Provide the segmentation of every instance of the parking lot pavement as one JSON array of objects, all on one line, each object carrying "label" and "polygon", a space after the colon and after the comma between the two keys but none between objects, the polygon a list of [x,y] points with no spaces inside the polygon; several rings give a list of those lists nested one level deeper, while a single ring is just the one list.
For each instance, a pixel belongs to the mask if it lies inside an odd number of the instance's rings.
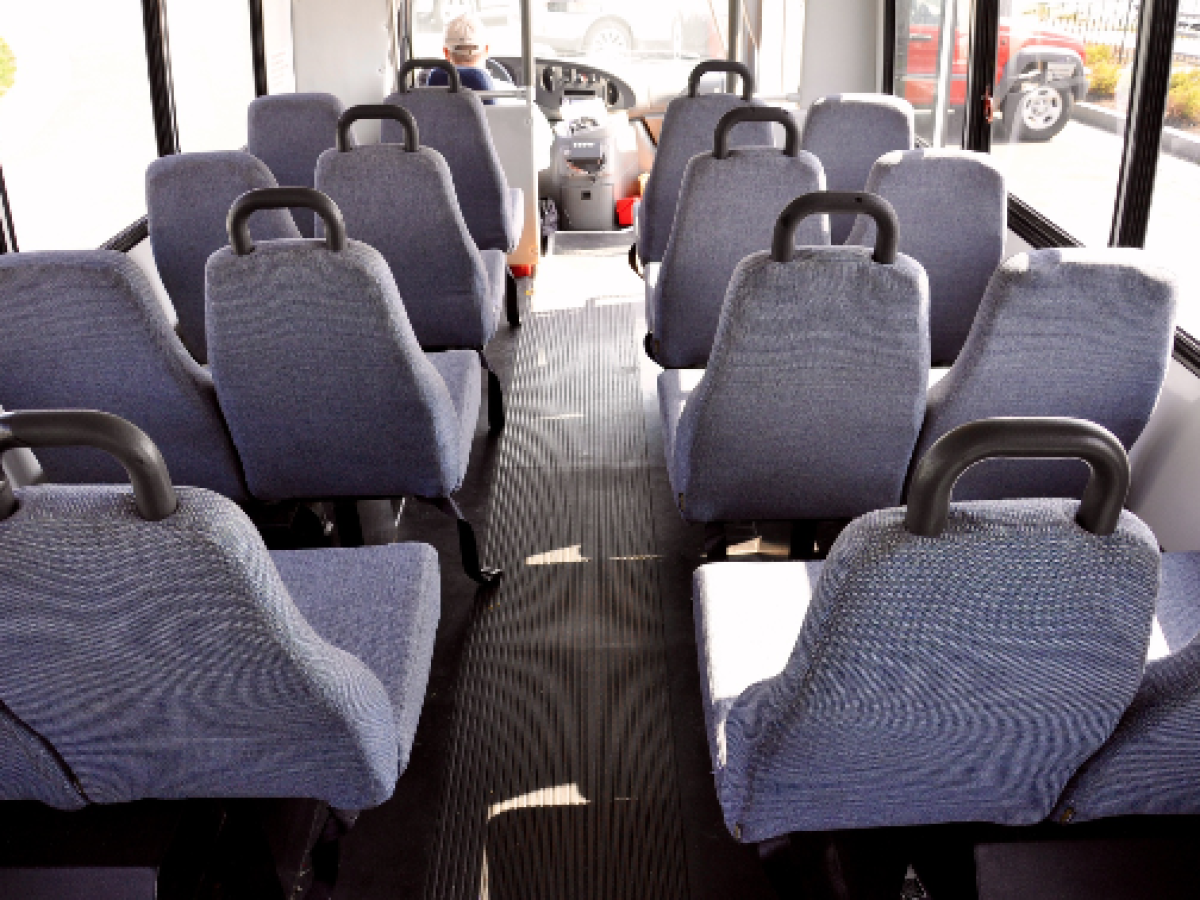
[{"label": "parking lot pavement", "polygon": [[[1049,142],[1012,144],[996,141],[992,151],[1006,173],[1009,190],[1087,245],[1106,246],[1111,226],[1124,138],[1078,122],[1071,122],[1063,132]],[[1179,324],[1190,332],[1200,336],[1200,266],[1195,258],[1200,234],[1200,165],[1170,156],[1160,158],[1147,247],[1162,265],[1175,271],[1182,288]]]}]

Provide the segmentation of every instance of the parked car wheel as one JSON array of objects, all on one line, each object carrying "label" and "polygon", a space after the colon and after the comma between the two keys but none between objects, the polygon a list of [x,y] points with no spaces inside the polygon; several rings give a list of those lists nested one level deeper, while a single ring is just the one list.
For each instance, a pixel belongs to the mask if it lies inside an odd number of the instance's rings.
[{"label": "parked car wheel", "polygon": [[584,41],[584,53],[590,57],[614,57],[625,58],[631,56],[633,51],[633,35],[628,26],[619,21],[610,19],[598,22],[589,29]]},{"label": "parked car wheel", "polygon": [[1010,140],[1034,142],[1042,142],[1050,140],[1062,131],[1070,120],[1074,99],[1070,93],[1044,83],[1031,90],[1010,94],[1004,104],[1004,115]]}]

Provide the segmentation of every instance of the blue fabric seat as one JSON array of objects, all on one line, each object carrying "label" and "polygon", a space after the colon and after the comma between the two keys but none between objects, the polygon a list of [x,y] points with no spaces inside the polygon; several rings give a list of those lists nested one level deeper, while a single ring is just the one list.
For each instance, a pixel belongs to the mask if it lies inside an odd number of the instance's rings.
[{"label": "blue fabric seat", "polygon": [[[493,141],[481,99],[472,91],[462,89],[457,69],[445,60],[413,59],[404,64],[398,77],[403,86],[409,72],[424,68],[436,68],[447,73],[449,88],[404,89],[387,97],[386,102],[407,109],[415,119],[423,142],[442,156],[449,167],[464,220],[479,250],[496,250],[508,254],[516,249],[524,229],[525,207],[523,190],[509,186]],[[402,125],[385,119],[382,129],[382,141],[395,144],[404,142]]]},{"label": "blue fabric seat", "polygon": [[[686,167],[671,235],[659,272],[647,277],[648,321],[653,322],[651,350],[656,361],[666,368],[706,366],[731,276],[742,259],[768,246],[778,217],[793,198],[825,188],[820,161],[799,149],[799,130],[789,112],[781,109],[744,107],[724,115],[716,130],[714,150],[694,157]],[[786,127],[787,148],[749,147],[728,150],[728,141],[740,128],[774,121]],[[828,219],[822,215],[804,220],[796,239],[801,245],[829,245]]]},{"label": "blue fabric seat", "polygon": [[[145,798],[286,797],[319,799],[339,809],[357,810],[386,801],[407,763],[423,700],[440,612],[440,582],[436,552],[424,545],[269,553],[251,522],[237,506],[216,494],[193,488],[172,489],[160,459],[136,487],[39,485],[16,491],[17,511],[0,520],[0,693],[6,706],[0,720],[0,799],[30,799],[68,810],[89,803],[122,803]],[[168,504],[147,518],[144,492],[147,477],[157,482],[156,496]]]},{"label": "blue fabric seat", "polygon": [[417,145],[418,131],[407,111],[393,105],[382,107],[354,107],[344,116],[338,129],[344,137],[351,123],[363,118],[405,119],[406,133],[402,144],[387,143],[351,148],[340,140],[338,149],[325,152],[318,160],[315,187],[330,197],[342,211],[349,234],[379,251],[390,266],[415,335],[422,346],[429,349],[450,347],[482,349],[496,332],[505,294],[505,256],[500,250],[478,250],[462,216],[449,168],[438,151]]},{"label": "blue fabric seat", "polygon": [[[756,842],[794,832],[983,821],[1016,825],[1045,820],[1073,772],[1104,742],[1136,692],[1151,628],[1159,571],[1158,545],[1147,526],[1119,507],[1129,480],[1124,462],[1124,485],[1105,506],[1114,531],[1081,526],[1082,504],[1068,499],[954,502],[936,535],[912,533],[905,508],[875,511],[850,523],[820,569],[801,563],[733,563],[704,566],[695,575],[694,605],[708,733],[718,794],[728,828],[743,841]],[[1107,452],[1119,452],[1119,444],[1109,435]]]},{"label": "blue fabric seat", "polygon": [[[842,94],[823,97],[811,105],[806,117],[801,146],[820,160],[825,172],[827,189],[833,191],[864,191],[873,165],[887,152],[913,150],[915,138],[913,107],[905,99],[881,94]],[[831,218],[831,236],[833,244],[843,244],[847,239],[855,222],[854,216],[840,215]]]},{"label": "blue fabric seat", "polygon": [[[474,427],[479,409],[480,367],[475,353],[454,350],[456,377],[473,368],[474,391],[457,384],[454,399],[438,369],[418,346],[387,263],[378,251],[354,240],[333,251],[328,243],[293,240],[260,242],[244,255],[228,245],[211,258],[208,267],[208,331],[213,378],[253,494],[261,499],[423,496],[448,497],[460,486],[469,461],[462,451],[464,429]],[[271,198],[271,191],[249,196]]]},{"label": "blue fabric seat", "polygon": [[[884,154],[872,168],[865,190],[885,198],[895,209],[900,222],[900,250],[923,265],[930,280],[930,333],[933,365],[951,365],[965,341],[990,278],[1002,260],[1007,236],[1007,195],[1004,176],[990,155],[951,149],[921,150]],[[859,218],[846,243],[873,246],[875,229],[869,219]]]},{"label": "blue fabric seat", "polygon": [[[755,79],[743,64],[710,61],[701,64],[691,73],[687,94],[671,100],[665,113],[655,158],[638,215],[637,255],[644,264],[662,262],[669,242],[686,168],[693,156],[711,151],[715,131],[722,117],[734,109],[747,106],[762,107],[752,99]],[[700,79],[709,71],[728,71],[737,73],[743,80],[742,94],[698,94]],[[753,145],[772,146],[774,142],[771,126],[766,123],[755,123],[738,128],[731,139],[731,145],[737,147]]]},{"label": "blue fabric seat", "polygon": [[440,612],[440,572],[436,550],[426,544],[408,543],[369,547],[271,552],[271,558],[296,608],[322,639],[359,659],[380,681],[390,698],[398,740],[398,773],[403,773],[409,761],[427,686]]},{"label": "blue fabric seat", "polygon": [[924,410],[928,370],[928,287],[922,268],[908,257],[854,247],[794,247],[795,229],[804,217],[842,208],[830,194],[810,194],[792,203],[780,218],[772,251],[750,255],[736,269],[722,310],[708,366],[697,381],[693,373],[665,372],[659,380],[660,407],[667,437],[668,471],[683,516],[690,521],[711,523],[746,520],[800,520],[846,518],[898,503]]},{"label": "blue fabric seat", "polygon": [[1200,602],[1200,553],[1167,553],[1162,559],[1162,583],[1158,598],[1157,617],[1168,651],[1162,655],[1150,654],[1138,694],[1108,741],[1077,773],[1060,800],[1054,815],[1060,822],[1081,822],[1105,817],[1129,815],[1200,815]]},{"label": "blue fabric seat", "polygon": [[[279,185],[313,188],[317,160],[324,151],[334,147],[338,121],[345,108],[336,96],[327,93],[300,92],[260,96],[252,101],[248,110],[248,151],[268,165]],[[304,237],[315,237],[316,218],[306,209],[296,212],[295,219]]]},{"label": "blue fabric seat", "polygon": [[[146,171],[146,192],[149,234],[156,267],[177,314],[182,341],[200,363],[207,361],[204,319],[204,273],[208,257],[227,243],[226,216],[236,198],[251,190],[278,186],[268,166],[257,158],[242,152],[172,154],[153,161]],[[301,236],[288,210],[274,210],[253,222],[253,235],[260,240]]]},{"label": "blue fabric seat", "polygon": [[[427,355],[417,343],[386,259],[369,245],[348,239],[336,204],[316,190],[282,188],[246,194],[229,214],[232,244],[212,256],[207,267],[207,322],[212,375],[253,496],[263,500],[346,500],[414,496],[429,500],[458,518],[466,571],[481,581],[489,576],[479,568],[474,535],[451,499],[464,480],[480,407],[481,367],[477,352],[462,349]],[[325,241],[281,240],[252,243],[247,220],[259,210],[292,206],[318,210],[324,222]]]},{"label": "blue fabric seat", "polygon": [[[110,250],[0,254],[0,303],[4,311],[6,339],[0,342],[0,394],[10,408],[33,409],[91,408],[110,412],[132,421],[148,433],[158,445],[180,484],[210,489],[240,502],[248,497],[240,462],[219,407],[211,375],[185,349],[142,270],[123,254]],[[61,483],[121,483],[126,477],[121,468],[103,453],[86,448],[49,448],[38,455],[49,479]]]},{"label": "blue fabric seat", "polygon": [[[960,356],[945,377],[930,390],[926,417],[915,457],[919,459],[938,438],[960,424],[983,418],[1003,416],[1072,416],[1101,424],[1117,435],[1127,449],[1139,438],[1157,402],[1173,348],[1176,288],[1169,274],[1152,266],[1143,251],[1126,249],[1051,249],[1013,256],[997,270],[987,288]],[[1077,496],[1087,478],[1086,465],[1075,460],[990,460],[966,473],[955,494],[963,500]]]}]

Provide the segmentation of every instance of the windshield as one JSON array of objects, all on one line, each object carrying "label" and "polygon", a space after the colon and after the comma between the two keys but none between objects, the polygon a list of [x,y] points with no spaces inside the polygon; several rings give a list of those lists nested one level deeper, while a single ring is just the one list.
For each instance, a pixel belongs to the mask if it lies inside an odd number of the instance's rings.
[{"label": "windshield", "polygon": [[[690,71],[703,59],[726,57],[726,34],[728,27],[728,0],[533,0],[533,51],[537,58],[573,61],[611,72],[629,84],[637,96],[639,106],[662,106],[685,88]],[[416,0],[413,16],[413,54],[418,57],[442,57],[445,25],[464,12],[474,12],[483,20],[492,57],[521,57],[521,21],[519,0]]]}]

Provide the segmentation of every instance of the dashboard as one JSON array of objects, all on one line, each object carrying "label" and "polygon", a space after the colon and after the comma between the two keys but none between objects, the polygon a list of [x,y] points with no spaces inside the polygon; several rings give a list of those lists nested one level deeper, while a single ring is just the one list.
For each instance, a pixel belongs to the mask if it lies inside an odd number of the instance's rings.
[{"label": "dashboard", "polygon": [[[561,110],[564,105],[578,99],[600,98],[609,110],[630,109],[637,105],[636,95],[628,84],[610,72],[573,61],[537,58],[535,62],[536,101],[551,121],[561,119]],[[517,57],[496,57],[489,60],[489,65],[493,64],[503,70],[507,78],[519,87],[522,83],[520,76],[521,60]]]}]

